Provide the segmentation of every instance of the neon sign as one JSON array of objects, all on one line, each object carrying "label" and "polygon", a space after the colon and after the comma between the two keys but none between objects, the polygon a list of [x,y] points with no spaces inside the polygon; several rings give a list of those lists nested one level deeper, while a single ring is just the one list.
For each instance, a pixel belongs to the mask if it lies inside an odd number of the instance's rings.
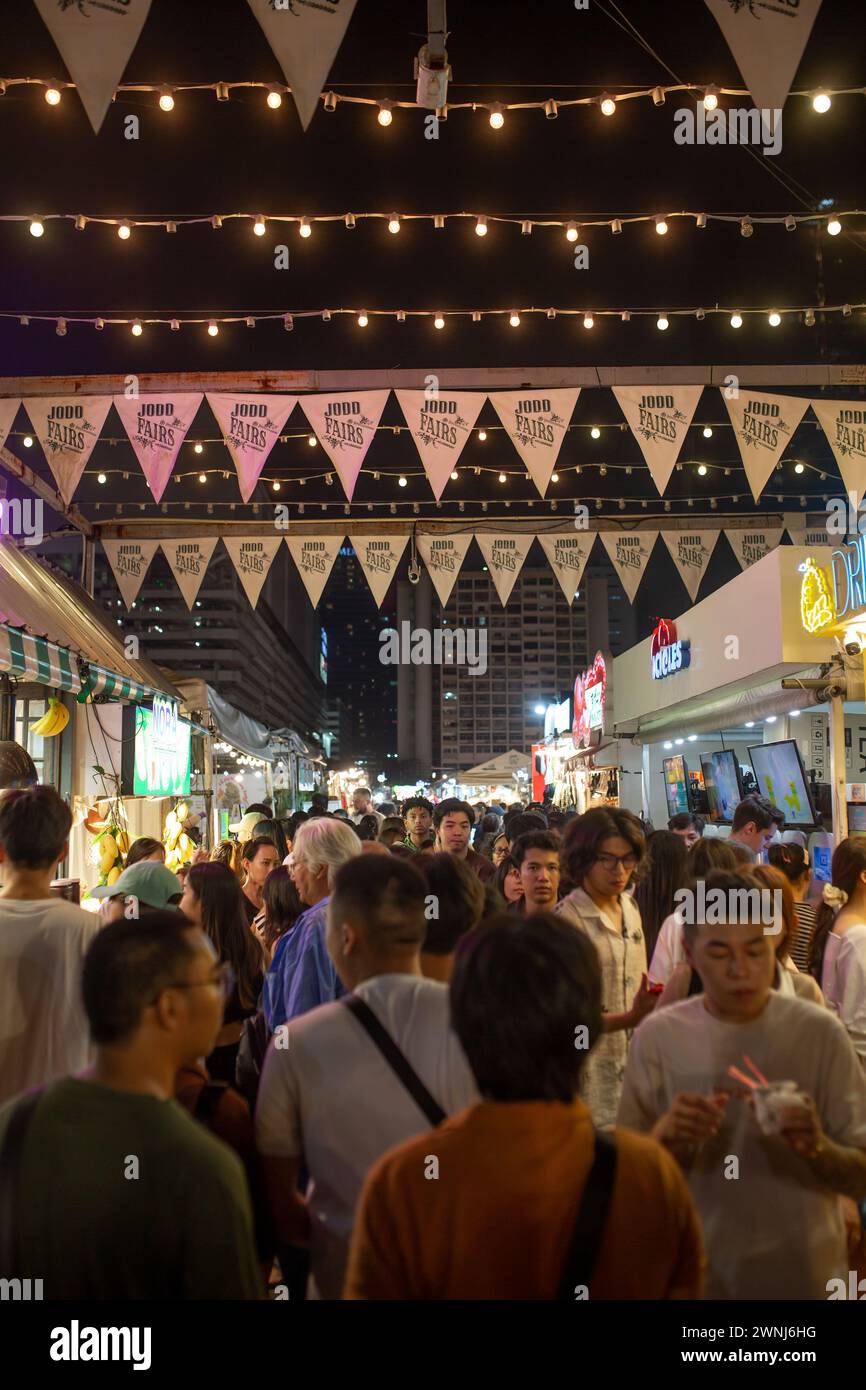
[{"label": "neon sign", "polygon": [[604,725],[605,697],[607,681],[606,665],[602,653],[598,651],[592,666],[582,675],[576,677],[574,689],[574,717],[572,731],[577,747],[585,747],[598,742],[599,735]]},{"label": "neon sign", "polygon": [[[835,564],[833,573],[834,599],[831,598],[825,572],[816,563],[813,558],[809,558],[799,567],[803,577],[801,583],[800,602],[802,626],[810,634],[820,630],[837,619],[838,606]],[[837,554],[844,560],[844,552],[834,551],[832,557],[834,561]],[[846,590],[846,609],[850,588],[850,582]]]},{"label": "neon sign", "polygon": [[661,619],[652,634],[651,641],[651,671],[653,679],[662,679],[690,666],[690,640],[677,640],[676,627],[672,620]]}]

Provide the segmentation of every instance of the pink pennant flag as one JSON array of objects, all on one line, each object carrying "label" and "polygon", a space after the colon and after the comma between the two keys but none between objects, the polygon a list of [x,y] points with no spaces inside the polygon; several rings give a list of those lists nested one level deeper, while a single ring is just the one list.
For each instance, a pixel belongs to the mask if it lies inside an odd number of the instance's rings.
[{"label": "pink pennant flag", "polygon": [[310,395],[301,398],[301,406],[315,434],[337,472],[348,500],[352,500],[357,479],[367,452],[375,436],[389,393],[386,389],[357,393],[350,395]]},{"label": "pink pennant flag", "polygon": [[207,401],[218,423],[225,442],[236,468],[242,500],[249,502],[268,457],[284,428],[298,400],[296,395],[239,395],[235,393],[207,393]]},{"label": "pink pennant flag", "polygon": [[113,398],[107,396],[49,396],[25,399],[23,403],[65,506],[69,507],[80,479],[101,432]]},{"label": "pink pennant flag", "polygon": [[159,396],[153,395],[134,397],[114,396],[114,404],[155,501],[160,502],[182,445],[203,399],[202,393],[169,393]]}]

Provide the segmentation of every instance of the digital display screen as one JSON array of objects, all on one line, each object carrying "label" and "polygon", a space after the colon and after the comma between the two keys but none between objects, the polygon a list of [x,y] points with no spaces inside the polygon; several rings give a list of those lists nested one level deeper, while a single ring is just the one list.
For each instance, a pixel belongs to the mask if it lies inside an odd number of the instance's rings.
[{"label": "digital display screen", "polygon": [[669,817],[689,810],[688,805],[686,783],[686,771],[684,759],[680,754],[663,760],[663,768],[665,783],[665,790]]},{"label": "digital display screen", "polygon": [[725,822],[731,822],[737,805],[742,798],[741,780],[738,760],[732,750],[715,751],[711,754],[715,797],[719,819]]},{"label": "digital display screen", "polygon": [[715,778],[711,754],[701,754],[701,764],[704,781],[704,787],[707,795],[710,818],[715,821],[721,818],[716,795]]},{"label": "digital display screen", "polygon": [[808,792],[798,748],[794,740],[784,740],[780,742],[749,746],[749,753],[757,780],[759,793],[784,813],[787,826],[816,824],[816,818]]}]

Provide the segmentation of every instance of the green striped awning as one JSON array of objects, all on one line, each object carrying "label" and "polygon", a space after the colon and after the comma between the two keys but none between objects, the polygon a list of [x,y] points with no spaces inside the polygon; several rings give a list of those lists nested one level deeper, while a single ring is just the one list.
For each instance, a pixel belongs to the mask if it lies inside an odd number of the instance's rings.
[{"label": "green striped awning", "polygon": [[87,663],[69,649],[0,622],[0,670],[51,687],[79,694],[84,686],[91,696],[99,695],[120,701],[138,702],[151,699],[158,691],[92,663]]}]

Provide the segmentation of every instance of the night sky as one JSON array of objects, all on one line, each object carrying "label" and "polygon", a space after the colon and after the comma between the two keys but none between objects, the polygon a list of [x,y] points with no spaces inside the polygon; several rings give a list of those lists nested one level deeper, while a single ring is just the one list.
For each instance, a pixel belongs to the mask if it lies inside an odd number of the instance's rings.
[{"label": "night sky", "polygon": [[[13,88],[0,100],[1,212],[179,216],[224,213],[458,212],[584,218],[682,210],[759,215],[807,212],[827,198],[843,211],[863,205],[861,160],[866,113],[863,96],[838,97],[824,117],[798,98],[786,104],[782,154],[772,159],[740,147],[687,147],[673,143],[674,111],[690,98],[672,95],[657,109],[646,99],[623,103],[609,120],[593,109],[508,114],[502,131],[491,130],[485,113],[455,112],[428,141],[421,111],[397,111],[390,129],[379,128],[373,108],[339,106],[302,132],[289,97],[273,112],[258,91],[219,104],[212,93],[179,94],[169,115],[150,94],[120,96],[95,137],[74,92],[51,110],[37,88]],[[659,238],[650,226],[586,232],[591,268],[578,271],[562,231],[494,225],[482,240],[470,222],[407,224],[393,237],[383,223],[316,227],[306,242],[290,227],[255,238],[248,224],[165,231],[140,228],[123,244],[112,229],[49,223],[38,242],[23,224],[0,224],[0,310],[36,314],[281,312],[328,307],[480,309],[534,304],[587,309],[726,305],[767,307],[863,300],[864,220],[833,240],[822,231],[759,227],[747,241],[735,225],[697,227],[684,219]],[[51,326],[0,321],[0,370],[6,374],[369,367],[418,369],[418,387],[436,367],[759,363],[862,362],[863,313],[806,326],[791,318],[775,331],[756,318],[735,333],[726,317],[676,320],[664,335],[648,320],[598,319],[591,333],[576,319],[449,321],[441,333],[428,321],[376,320],[362,333],[351,318],[225,329],[213,340],[200,328],[150,327],[136,341],[126,328],[71,327],[62,339]],[[656,4],[594,0],[586,13],[562,4],[454,3],[448,7],[452,100],[510,100],[590,94],[677,80],[743,85],[715,19],[695,0]],[[406,432],[378,436],[355,494],[366,521],[420,503],[420,516],[444,521],[464,501],[463,525],[481,519],[480,500],[491,498],[486,518],[551,514],[500,433],[468,446],[438,511]],[[125,75],[127,81],[283,80],[253,13],[242,3],[156,0]],[[424,40],[425,4],[359,2],[327,85],[347,93],[412,99],[412,58]],[[662,506],[633,437],[617,428],[593,443],[582,427],[567,437],[559,462],[585,464],[582,474],[564,473],[556,498],[608,498],[601,516],[615,516],[620,495],[658,515]],[[667,492],[674,516],[697,516],[715,492],[741,496],[725,510],[746,515],[754,510],[729,427],[703,440],[700,425],[724,423],[719,394],[706,390],[682,456],[731,466],[731,479],[675,472]],[[794,88],[841,87],[863,81],[863,36],[859,3],[822,6]],[[96,448],[75,499],[98,522],[117,500],[158,515],[128,444]],[[285,480],[280,500],[326,503],[328,521],[342,517],[342,491],[310,477],[329,468],[297,411],[288,429],[299,437],[273,450],[265,476]],[[35,7],[22,3],[4,34],[2,76],[66,75]],[[768,506],[786,511],[835,488],[810,471],[795,480],[789,464],[767,485]],[[573,424],[621,423],[610,391],[583,390]],[[193,519],[203,498],[188,445],[176,470],[188,476],[168,491],[172,516],[189,500]],[[788,452],[839,476],[821,432],[807,422]],[[682,606],[682,591],[660,546],[651,567],[654,611],[665,611],[667,587]],[[232,478],[208,483],[207,500],[239,497]],[[190,437],[214,438],[214,424],[204,406]],[[639,26],[657,58],[623,30],[620,13]],[[506,488],[472,466],[513,469]],[[140,116],[140,140],[123,139],[123,117]],[[274,269],[274,244],[290,246],[290,269]],[[8,446],[42,472],[40,450]],[[714,565],[731,566],[731,553],[720,544]],[[383,423],[403,423],[392,398]],[[498,423],[488,404],[478,424]],[[95,482],[100,468],[110,472],[107,488]],[[274,497],[261,483],[255,501]],[[613,465],[635,465],[629,478]]]}]

